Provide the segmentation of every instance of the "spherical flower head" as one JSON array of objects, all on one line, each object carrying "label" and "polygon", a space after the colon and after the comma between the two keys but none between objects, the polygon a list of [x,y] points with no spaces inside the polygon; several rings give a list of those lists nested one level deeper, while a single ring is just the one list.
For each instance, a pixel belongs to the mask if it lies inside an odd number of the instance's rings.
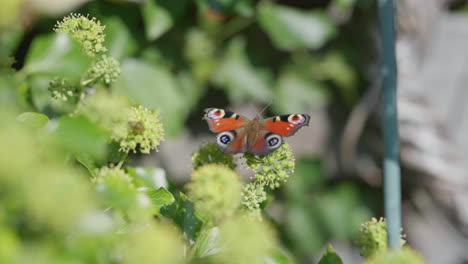
[{"label": "spherical flower head", "polygon": [[83,47],[85,53],[89,56],[94,56],[99,53],[107,51],[107,50],[103,45],[105,38],[104,32],[105,26],[101,25],[100,21],[97,21],[94,17],[90,19],[88,16],[84,16],[80,14],[74,14],[72,13],[61,21],[57,22],[54,30],[57,32],[62,32],[68,34],[72,38],[80,43]]},{"label": "spherical flower head", "polygon": [[233,156],[228,154],[223,153],[215,143],[209,143],[204,145],[196,152],[192,156],[192,163],[194,170],[204,165],[209,164],[223,164],[231,169],[235,169],[236,167]]},{"label": "spherical flower head", "polygon": [[131,107],[127,117],[127,126],[125,130],[119,131],[121,134],[114,134],[113,139],[120,143],[120,151],[125,152],[133,151],[135,154],[138,148],[141,153],[150,153],[150,150],[155,149],[159,146],[164,136],[164,129],[157,110],[151,110],[141,106]]},{"label": "spherical flower head", "polygon": [[213,256],[217,263],[235,264],[240,263],[248,263],[250,264],[265,263],[265,259],[273,249],[277,247],[277,239],[272,229],[266,221],[259,221],[245,215],[239,215],[231,218],[220,226],[220,252],[219,252]]},{"label": "spherical flower head", "polygon": [[115,209],[119,209],[125,211],[125,212],[133,208],[137,205],[137,196],[138,192],[132,182],[132,178],[126,173],[121,169],[116,167],[112,168],[104,167],[96,171],[96,177],[92,181],[96,183],[98,192],[101,194],[107,206],[111,206]]},{"label": "spherical flower head", "polygon": [[[356,244],[361,247],[361,255],[365,257],[369,257],[382,252],[386,251],[388,247],[387,240],[387,229],[386,231],[387,224],[384,218],[380,218],[378,221],[376,218],[372,218],[371,221],[368,221],[362,224],[359,230],[358,235],[356,240]],[[402,239],[402,245],[406,242]]]},{"label": "spherical flower head", "polygon": [[422,264],[426,263],[423,257],[417,252],[411,248],[406,246],[399,250],[389,250],[375,255],[368,259],[364,264]]},{"label": "spherical flower head", "polygon": [[242,187],[239,175],[234,171],[223,165],[215,164],[209,164],[200,167],[192,172],[192,180],[187,186],[189,196],[194,203],[196,211],[203,218],[217,222],[228,217],[232,216],[239,206],[241,197],[241,189]]},{"label": "spherical flower head", "polygon": [[123,256],[120,262],[126,264],[134,263],[147,264],[161,263],[168,264],[174,264],[185,263],[183,258],[184,254],[184,245],[181,234],[178,233],[176,228],[170,225],[161,223],[154,223],[153,221],[146,224],[138,225],[138,228],[134,228],[124,235],[125,236],[121,241],[123,242],[118,249],[119,255]]},{"label": "spherical flower head", "polygon": [[124,97],[113,94],[105,90],[98,90],[85,98],[77,107],[76,113],[85,116],[90,120],[97,124],[101,125],[105,129],[111,133],[112,137],[118,137],[121,135],[126,133],[128,124],[127,117],[128,117],[130,108],[128,99]]},{"label": "spherical flower head", "polygon": [[49,84],[48,89],[54,99],[65,101],[69,101],[76,100],[81,96],[82,90],[79,84],[77,83],[73,83],[73,82],[63,78],[55,77],[49,82]]},{"label": "spherical flower head", "polygon": [[90,81],[98,81],[103,83],[107,86],[116,81],[120,75],[121,71],[119,62],[114,58],[106,55],[102,55],[90,68],[87,73],[86,79]]},{"label": "spherical flower head", "polygon": [[278,188],[282,183],[286,182],[290,175],[294,172],[295,164],[295,160],[290,147],[286,142],[283,145],[268,155],[264,156],[258,156],[248,153],[244,155],[247,164],[255,173],[255,181],[271,188],[272,189]]}]

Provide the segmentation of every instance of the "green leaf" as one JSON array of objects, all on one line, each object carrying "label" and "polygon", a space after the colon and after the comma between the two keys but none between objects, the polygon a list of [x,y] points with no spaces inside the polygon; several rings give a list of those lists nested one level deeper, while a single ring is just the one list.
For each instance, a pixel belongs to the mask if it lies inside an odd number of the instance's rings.
[{"label": "green leaf", "polygon": [[164,169],[155,167],[127,167],[126,169],[129,175],[132,176],[137,187],[138,186],[149,187],[153,189],[164,188],[168,188],[168,181]]},{"label": "green leaf", "polygon": [[151,41],[155,40],[165,33],[172,27],[173,23],[172,17],[167,10],[163,8],[156,4],[154,0],[147,0],[142,7],[142,14],[145,27],[146,38]]},{"label": "green leaf", "polygon": [[151,108],[156,108],[160,110],[165,130],[168,135],[175,135],[183,125],[184,117],[183,113],[185,108],[184,96],[179,92],[177,82],[172,74],[166,68],[161,65],[155,65],[138,60],[132,59],[128,59],[123,62],[121,66],[122,71],[120,79],[116,82],[114,88],[116,92],[129,97],[134,103],[141,104],[146,107]]},{"label": "green leaf", "polygon": [[191,200],[184,194],[181,191],[176,198],[176,202],[168,206],[161,208],[161,212],[164,216],[172,218],[176,224],[180,227],[188,238],[188,239],[195,240],[198,236],[200,232],[202,225],[202,221],[195,215],[195,211],[194,206]]},{"label": "green leaf", "polygon": [[87,169],[91,176],[96,177],[97,177],[96,170],[98,168],[95,163],[94,159],[93,159],[86,153],[80,153],[76,154],[76,160],[80,163]]},{"label": "green leaf", "polygon": [[223,60],[218,70],[215,74],[213,81],[218,85],[226,89],[226,91],[232,103],[242,103],[249,100],[266,103],[270,101],[271,97],[271,89],[269,88],[271,84],[270,76],[266,72],[253,67],[246,56],[245,47],[245,40],[238,38],[230,42]]},{"label": "green leaf", "polygon": [[28,74],[43,73],[62,76],[64,77],[69,76],[77,78],[81,75],[86,72],[93,60],[84,54],[80,45],[65,34],[61,33],[52,33],[50,34],[41,36],[34,38],[31,48],[26,57],[25,66],[22,71]]},{"label": "green leaf", "polygon": [[220,232],[218,227],[214,227],[212,228],[206,229],[201,232],[191,250],[191,257],[197,258],[201,258],[210,256],[216,254],[220,249],[219,240]]},{"label": "green leaf", "polygon": [[288,112],[301,112],[305,110],[310,110],[310,109],[323,107],[328,101],[328,95],[325,88],[319,83],[308,77],[304,76],[293,70],[287,69],[286,71],[282,72],[277,82],[277,86],[275,90],[275,103],[273,106],[276,111],[281,113]]},{"label": "green leaf", "polygon": [[301,10],[288,7],[271,3],[263,0],[258,7],[258,17],[260,25],[267,33],[277,48],[285,50],[292,50],[300,48],[319,48],[329,40],[335,33],[335,27],[325,14],[320,12],[305,12]]},{"label": "green leaf", "polygon": [[52,135],[65,150],[75,154],[87,153],[93,157],[99,159],[104,157],[106,148],[107,138],[107,134],[97,125],[93,123],[86,118],[81,116],[77,117],[70,117],[66,116],[59,119],[57,128]]},{"label": "green leaf", "polygon": [[280,249],[276,249],[268,255],[266,263],[271,264],[286,264],[293,263],[287,255]]},{"label": "green leaf", "polygon": [[131,34],[127,26],[119,17],[113,16],[104,20],[103,24],[107,26],[105,30],[106,34],[105,46],[108,48],[108,54],[113,57],[119,60],[125,57],[132,55],[137,49],[137,45],[136,40]]},{"label": "green leaf", "polygon": [[40,113],[32,112],[25,112],[21,114],[16,118],[21,122],[24,123],[29,126],[35,128],[41,128],[45,126],[48,123],[49,119],[46,115]]},{"label": "green leaf", "polygon": [[342,260],[341,259],[336,253],[332,246],[330,245],[329,244],[326,251],[323,255],[319,262],[319,264],[343,264]]},{"label": "green leaf", "polygon": [[169,191],[162,187],[156,190],[154,189],[149,190],[147,193],[149,197],[155,206],[159,209],[165,206],[170,205],[175,202],[175,199],[173,195]]}]

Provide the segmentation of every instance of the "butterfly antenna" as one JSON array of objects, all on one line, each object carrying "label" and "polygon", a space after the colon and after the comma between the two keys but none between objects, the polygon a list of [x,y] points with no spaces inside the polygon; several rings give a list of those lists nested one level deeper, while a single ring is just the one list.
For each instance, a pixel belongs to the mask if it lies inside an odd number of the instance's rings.
[{"label": "butterfly antenna", "polygon": [[258,118],[260,118],[262,113],[273,103],[273,100],[271,100],[257,115]]}]

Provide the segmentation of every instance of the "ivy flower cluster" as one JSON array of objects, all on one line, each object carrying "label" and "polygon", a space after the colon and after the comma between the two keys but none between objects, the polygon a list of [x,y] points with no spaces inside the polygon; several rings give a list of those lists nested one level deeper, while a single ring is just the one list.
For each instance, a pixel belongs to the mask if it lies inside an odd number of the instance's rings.
[{"label": "ivy flower cluster", "polygon": [[202,217],[212,219],[217,222],[222,219],[232,216],[239,207],[240,203],[242,185],[238,174],[224,165],[214,164],[209,164],[200,167],[192,172],[192,180],[187,186],[189,192],[189,196],[194,202],[196,211],[200,213]]},{"label": "ivy flower cluster", "polygon": [[96,61],[87,72],[86,81],[83,82],[83,85],[87,85],[89,83],[96,81],[102,82],[104,85],[108,86],[112,83],[115,82],[120,75],[121,71],[120,69],[120,65],[118,61],[112,57],[104,55],[102,55],[99,60]]},{"label": "ivy flower cluster", "polygon": [[285,142],[282,146],[268,155],[264,156],[257,156],[249,153],[244,155],[246,160],[246,164],[255,172],[255,181],[260,184],[267,186],[273,189],[280,187],[281,184],[286,182],[290,175],[294,172],[295,164],[295,160],[292,153],[290,146]]},{"label": "ivy flower cluster", "polygon": [[164,129],[157,110],[151,110],[142,106],[135,107],[131,107],[128,112],[126,128],[120,131],[116,131],[111,138],[120,144],[120,151],[125,152],[131,152],[136,153],[138,148],[140,152],[148,154],[152,149],[156,149],[160,144],[164,137]]},{"label": "ivy flower cluster", "polygon": [[236,165],[234,161],[234,157],[231,155],[223,153],[215,143],[210,143],[204,145],[196,152],[192,155],[192,163],[194,170],[204,165],[209,164],[223,164],[231,169],[235,169]]},{"label": "ivy flower cluster", "polygon": [[105,38],[104,30],[105,26],[101,25],[100,21],[97,21],[94,17],[90,19],[88,16],[84,16],[80,14],[74,14],[72,13],[61,21],[57,22],[54,30],[57,32],[62,32],[68,34],[72,38],[80,43],[83,47],[85,53],[89,56],[94,57],[96,54],[107,51],[106,47],[103,45]]},{"label": "ivy flower cluster", "polygon": [[[381,217],[379,220],[372,218],[370,222],[369,220],[361,225],[356,241],[356,244],[361,247],[361,255],[365,257],[369,257],[386,251],[388,247],[387,236],[387,232],[386,230],[387,224],[385,219]],[[406,242],[404,239],[405,235],[402,235],[401,243],[402,245]]]}]

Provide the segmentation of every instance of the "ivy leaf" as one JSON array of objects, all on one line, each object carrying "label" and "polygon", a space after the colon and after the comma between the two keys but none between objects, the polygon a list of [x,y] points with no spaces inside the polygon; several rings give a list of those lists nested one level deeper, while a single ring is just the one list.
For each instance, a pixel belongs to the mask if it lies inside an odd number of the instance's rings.
[{"label": "ivy leaf", "polygon": [[328,245],[327,249],[323,256],[322,257],[319,262],[319,264],[343,264],[342,260],[341,259],[336,253],[332,246],[330,245]]},{"label": "ivy leaf", "polygon": [[266,263],[271,264],[288,264],[291,262],[289,257],[281,250],[279,249],[275,249],[274,251],[270,253],[267,257]]},{"label": "ivy leaf", "polygon": [[81,116],[77,117],[70,117],[66,116],[58,119],[58,126],[52,135],[58,141],[59,145],[64,147],[68,151],[75,154],[87,153],[93,157],[99,159],[104,157],[107,143],[107,135],[100,127],[86,118]]},{"label": "ivy leaf", "polygon": [[173,23],[172,17],[169,12],[165,9],[156,4],[154,0],[146,1],[144,5],[142,5],[142,14],[145,27],[146,38],[151,41],[155,40],[165,33],[172,27]]},{"label": "ivy leaf", "polygon": [[319,48],[331,38],[334,36],[336,30],[334,25],[323,12],[307,12],[297,9],[262,1],[258,8],[258,17],[260,25],[270,37],[276,47],[283,50],[292,50],[300,48]]},{"label": "ivy leaf", "polygon": [[176,198],[176,202],[168,206],[161,208],[161,212],[164,216],[172,218],[176,224],[180,227],[189,239],[194,240],[199,236],[200,230],[202,226],[202,221],[195,215],[195,211],[194,206],[191,200],[184,194],[181,191]]},{"label": "ivy leaf", "polygon": [[132,54],[136,51],[137,47],[136,38],[132,37],[128,28],[122,20],[116,16],[112,16],[105,20],[103,24],[107,26],[105,30],[106,34],[105,46],[106,46],[108,50],[108,55],[109,55],[119,60]]},{"label": "ivy leaf", "polygon": [[195,258],[202,258],[207,257],[213,255],[217,253],[221,250],[219,243],[220,231],[218,227],[213,227],[205,230],[201,232],[194,245],[191,249],[191,256]]},{"label": "ivy leaf", "polygon": [[45,115],[40,113],[32,112],[25,112],[21,114],[16,119],[23,123],[24,123],[30,127],[37,128],[41,128],[45,126],[49,121],[49,118]]},{"label": "ivy leaf", "polygon": [[136,185],[139,186],[149,187],[153,189],[168,188],[168,181],[164,169],[155,167],[127,167],[126,169],[130,176],[132,176]]},{"label": "ivy leaf", "polygon": [[291,69],[288,69],[282,72],[278,80],[277,86],[275,90],[275,96],[276,100],[273,106],[277,112],[300,112],[307,110],[324,106],[328,101],[328,95],[326,89],[318,82]]},{"label": "ivy leaf", "polygon": [[122,72],[119,80],[117,80],[114,86],[115,92],[129,97],[134,103],[139,104],[152,109],[158,108],[160,111],[165,130],[168,135],[175,135],[183,125],[183,121],[185,105],[184,98],[180,93],[177,81],[167,68],[160,64],[156,65],[139,60],[133,59],[129,59],[124,61],[121,65]]},{"label": "ivy leaf", "polygon": [[241,103],[247,100],[253,100],[265,103],[269,102],[271,97],[270,81],[266,72],[258,69],[251,65],[246,56],[245,47],[245,40],[239,38],[232,40],[228,47],[223,61],[214,76],[214,82],[218,85],[225,88],[228,95],[233,103]]},{"label": "ivy leaf", "polygon": [[162,207],[170,205],[175,202],[175,199],[173,195],[169,191],[162,187],[158,189],[157,190],[153,189],[147,192],[147,194],[151,200],[154,206],[160,210]]},{"label": "ivy leaf", "polygon": [[61,33],[53,33],[42,36],[39,36],[35,38],[27,55],[23,71],[28,74],[43,73],[54,75],[75,77],[85,73],[91,64],[93,59],[84,54],[80,45],[65,34]]}]

